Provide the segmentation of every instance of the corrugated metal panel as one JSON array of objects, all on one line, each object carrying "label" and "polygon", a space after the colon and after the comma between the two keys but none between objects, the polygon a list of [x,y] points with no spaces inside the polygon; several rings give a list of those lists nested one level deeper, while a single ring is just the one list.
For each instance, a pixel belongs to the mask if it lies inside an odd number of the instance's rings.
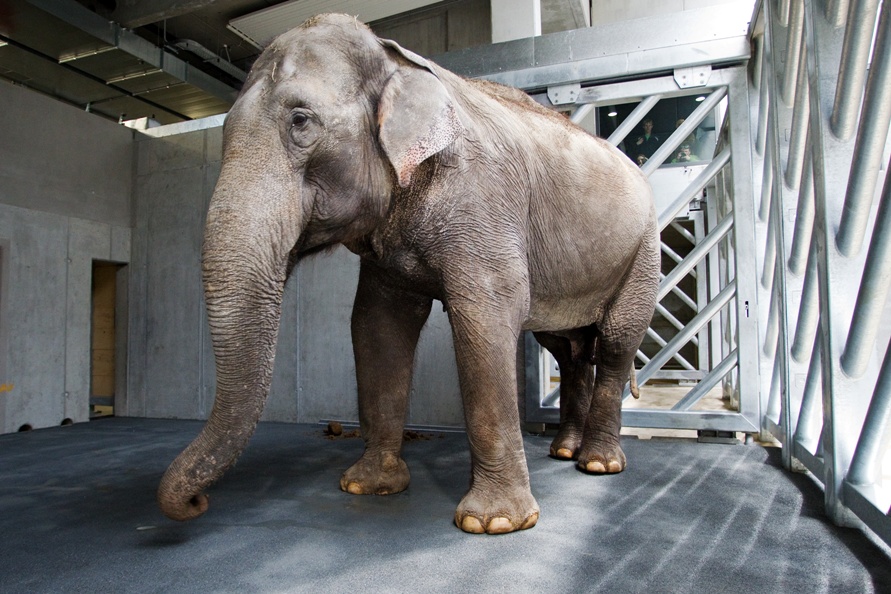
[{"label": "corrugated metal panel", "polygon": [[229,28],[257,47],[262,49],[276,36],[300,24],[309,18],[318,14],[334,12],[356,15],[358,19],[366,23],[436,3],[436,0],[292,0],[291,1],[264,9],[232,20],[229,24]]}]

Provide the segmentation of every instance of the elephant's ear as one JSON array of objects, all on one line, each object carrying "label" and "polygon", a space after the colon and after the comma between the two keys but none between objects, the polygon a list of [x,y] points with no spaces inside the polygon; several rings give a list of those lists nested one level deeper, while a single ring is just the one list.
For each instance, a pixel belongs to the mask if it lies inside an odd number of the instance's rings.
[{"label": "elephant's ear", "polygon": [[449,146],[464,130],[458,118],[455,107],[447,90],[425,60],[391,42],[387,43],[381,42],[386,45],[395,46],[402,55],[421,68],[410,65],[398,69],[387,82],[381,97],[378,109],[379,138],[382,146],[397,175],[400,187],[407,187],[415,170],[423,161]]}]

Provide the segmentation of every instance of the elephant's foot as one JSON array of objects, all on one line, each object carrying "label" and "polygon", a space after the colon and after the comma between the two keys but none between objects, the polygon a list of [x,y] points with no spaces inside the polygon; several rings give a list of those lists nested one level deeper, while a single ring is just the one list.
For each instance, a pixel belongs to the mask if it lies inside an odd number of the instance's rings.
[{"label": "elephant's foot", "polygon": [[531,528],[537,523],[540,513],[539,506],[529,490],[518,488],[514,497],[507,493],[499,492],[498,498],[493,498],[480,489],[471,488],[459,504],[455,514],[455,524],[465,532],[480,534],[501,534]]},{"label": "elephant's foot", "polygon": [[372,455],[366,452],[358,462],[344,472],[340,481],[341,490],[354,494],[369,494],[386,495],[401,492],[409,486],[410,475],[407,465],[397,454],[391,453]]},{"label": "elephant's foot", "polygon": [[564,460],[572,460],[577,458],[581,443],[581,439],[578,432],[573,432],[565,431],[561,429],[550,445],[550,456],[557,459]]},{"label": "elephant's foot", "polygon": [[617,440],[613,443],[600,441],[583,445],[578,455],[578,469],[593,474],[615,474],[623,471],[626,466],[626,458]]}]

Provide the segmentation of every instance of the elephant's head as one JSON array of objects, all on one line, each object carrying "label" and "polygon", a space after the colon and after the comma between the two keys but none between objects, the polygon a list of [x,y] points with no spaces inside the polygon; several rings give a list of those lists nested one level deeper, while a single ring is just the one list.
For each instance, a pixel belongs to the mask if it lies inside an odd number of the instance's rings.
[{"label": "elephant's head", "polygon": [[462,130],[453,101],[430,64],[392,42],[378,39],[352,16],[324,14],[279,37],[259,57],[225,122],[222,169],[208,212],[203,249],[203,281],[217,370],[217,392],[210,418],[199,436],[176,458],[163,477],[158,494],[159,505],[168,517],[182,521],[199,516],[208,508],[204,489],[217,480],[242,452],[259,419],[269,390],[284,285],[292,267],[304,255],[335,244],[360,240],[385,220],[396,188],[409,186],[420,164],[452,143]]}]

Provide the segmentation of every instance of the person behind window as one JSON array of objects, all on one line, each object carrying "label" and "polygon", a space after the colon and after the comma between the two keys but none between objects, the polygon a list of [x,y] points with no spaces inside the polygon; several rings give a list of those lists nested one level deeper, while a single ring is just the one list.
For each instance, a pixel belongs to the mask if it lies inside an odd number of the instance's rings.
[{"label": "person behind window", "polygon": [[691,145],[685,142],[679,146],[671,162],[674,163],[681,163],[699,161],[699,157],[692,152],[693,150]]},{"label": "person behind window", "polygon": [[634,161],[641,165],[647,161],[655,152],[661,144],[661,139],[653,133],[653,119],[647,118],[642,121],[643,134],[636,139],[632,144],[631,151]]}]

